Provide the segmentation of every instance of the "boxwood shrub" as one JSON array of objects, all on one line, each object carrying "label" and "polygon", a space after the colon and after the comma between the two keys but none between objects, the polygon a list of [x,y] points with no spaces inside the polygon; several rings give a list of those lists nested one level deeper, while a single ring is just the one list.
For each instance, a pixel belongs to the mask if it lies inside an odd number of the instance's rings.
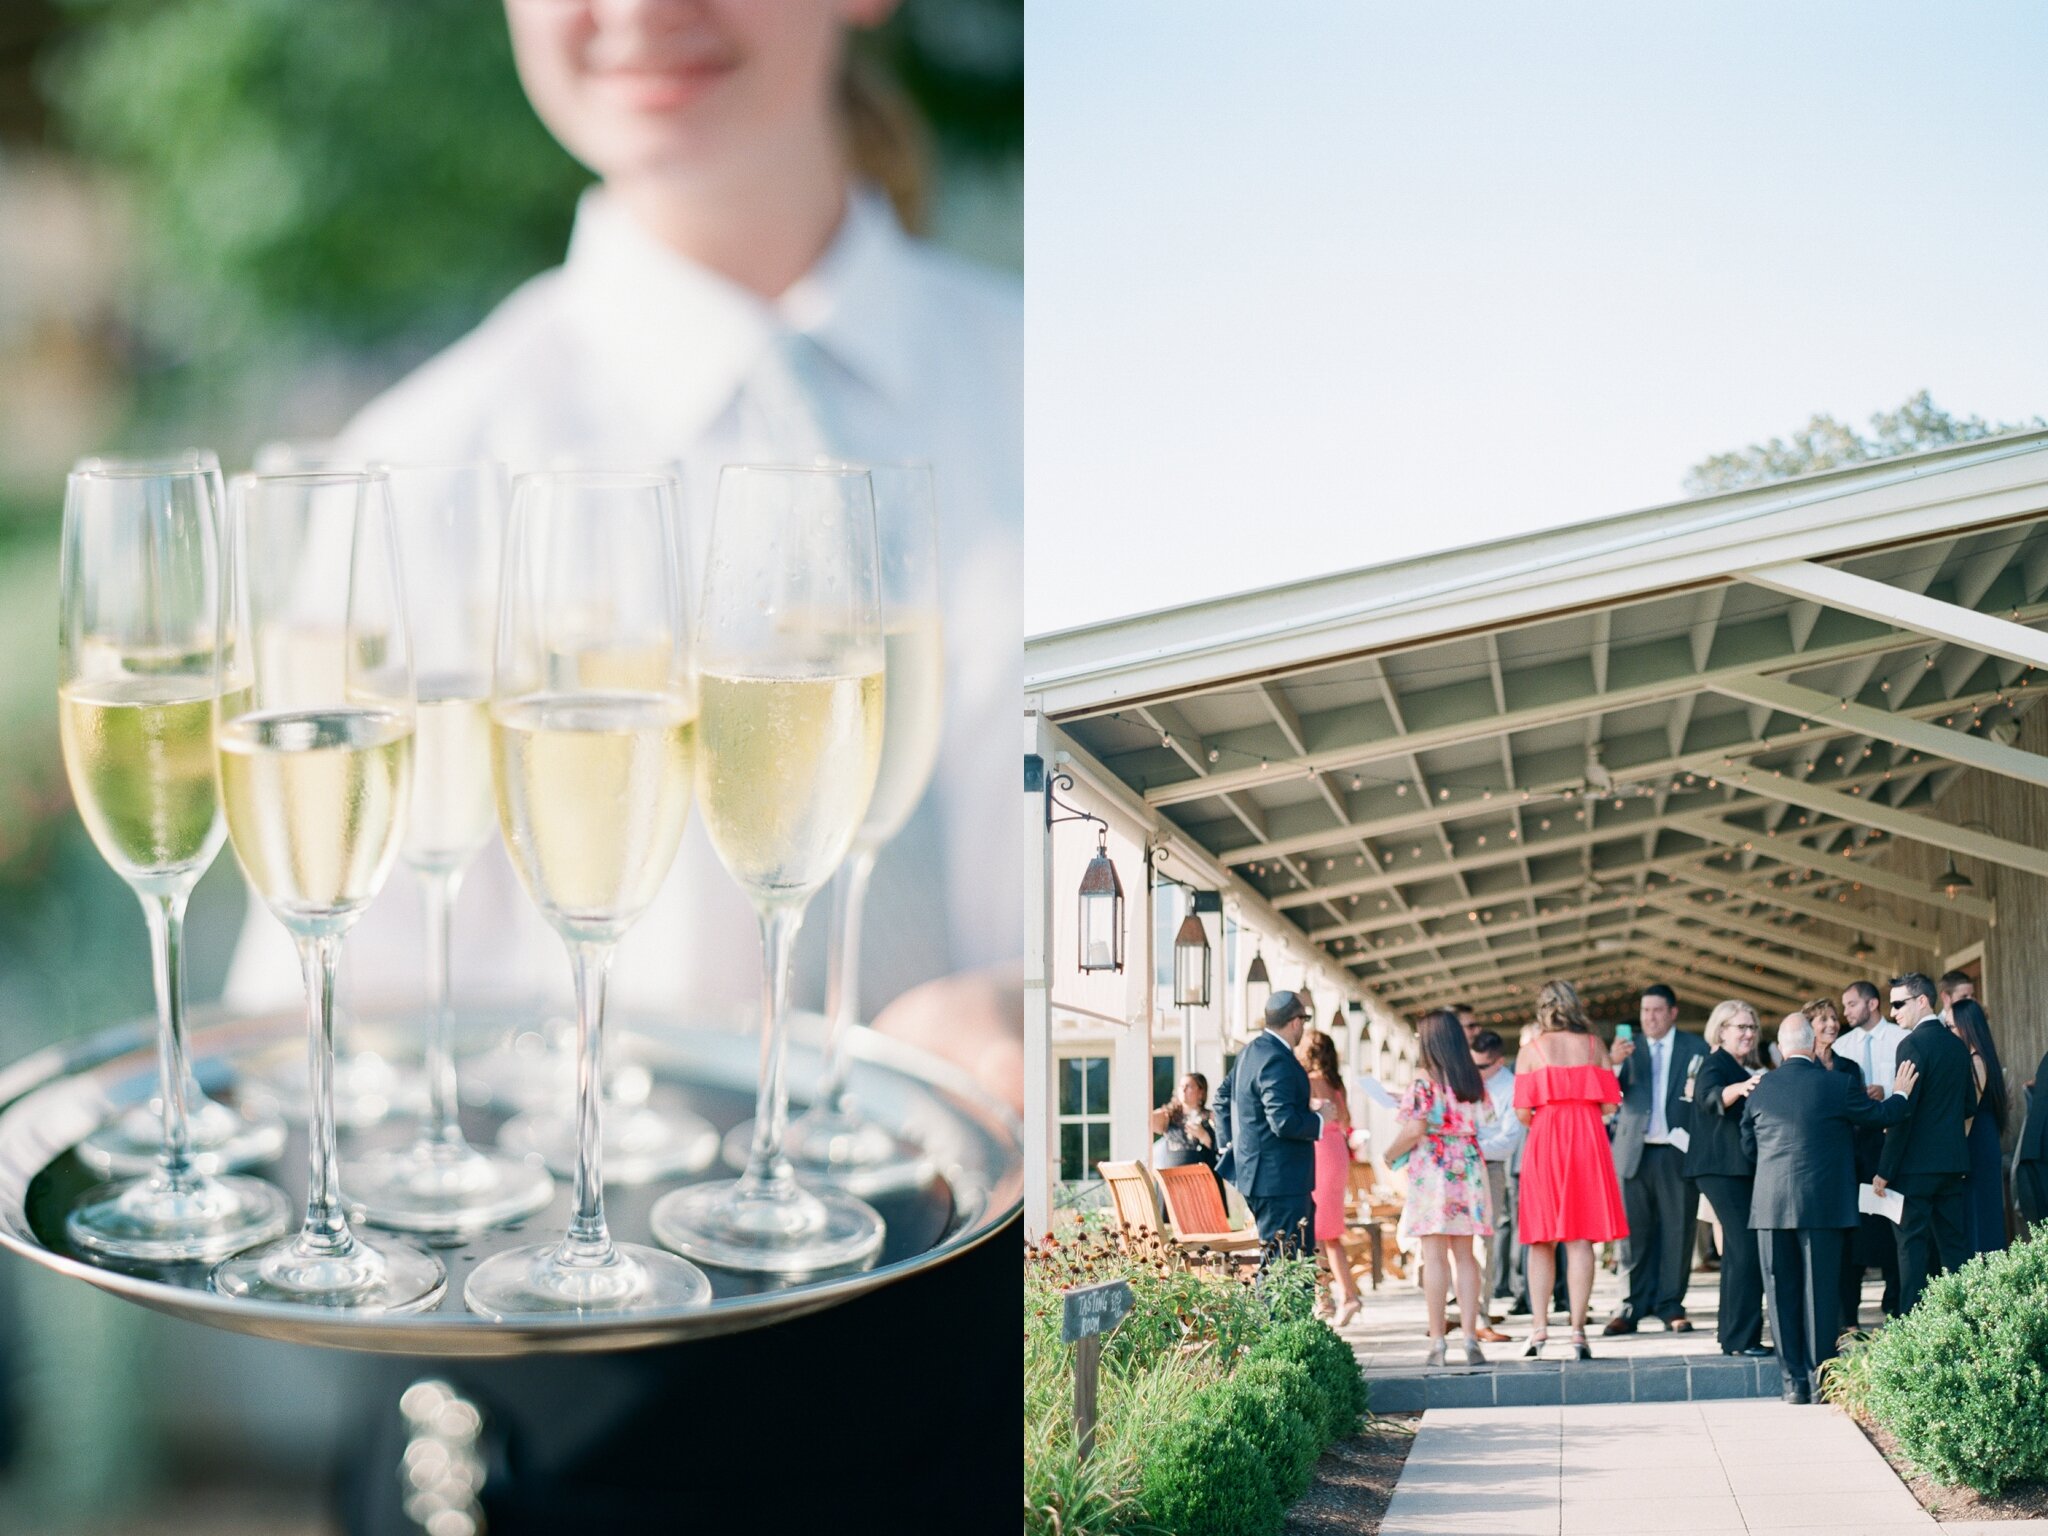
[{"label": "boxwood shrub", "polygon": [[1977,1259],[1929,1284],[1917,1306],[1834,1363],[1827,1378],[1826,1395],[1864,1414],[1888,1431],[1913,1463],[1938,1481],[1992,1495],[2013,1482],[2048,1479],[2048,1237],[2038,1237]]},{"label": "boxwood shrub", "polygon": [[1144,1457],[1138,1499],[1147,1528],[1175,1536],[1275,1536],[1284,1523],[1284,1505],[1271,1468],[1272,1447],[1255,1443],[1244,1431],[1236,1416],[1199,1412],[1170,1426]]}]

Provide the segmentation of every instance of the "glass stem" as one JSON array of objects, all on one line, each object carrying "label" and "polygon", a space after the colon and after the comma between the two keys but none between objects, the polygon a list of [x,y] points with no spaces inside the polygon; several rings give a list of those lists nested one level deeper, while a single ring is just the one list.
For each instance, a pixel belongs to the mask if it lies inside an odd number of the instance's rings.
[{"label": "glass stem", "polygon": [[185,1035],[182,938],[187,892],[141,896],[151,941],[153,979],[158,1015],[158,1051],[163,1133],[158,1155],[159,1178],[167,1187],[182,1191],[194,1181],[190,1157],[189,1109],[185,1089],[189,1071]]},{"label": "glass stem", "polygon": [[461,879],[461,870],[422,872],[424,907],[427,927],[426,973],[430,1011],[425,1039],[424,1063],[428,1092],[428,1111],[422,1139],[434,1151],[455,1152],[464,1146],[460,1128],[451,1000],[450,959],[453,908]]},{"label": "glass stem", "polygon": [[859,1016],[859,990],[862,928],[865,898],[876,860],[876,850],[861,848],[852,853],[834,887],[833,945],[828,958],[827,994],[828,1034],[821,1080],[816,1102],[832,1113],[845,1115],[852,1107],[846,1091],[851,1031]]},{"label": "glass stem", "polygon": [[341,941],[339,934],[300,935],[297,940],[307,996],[308,1053],[312,1116],[309,1125],[309,1177],[306,1213],[300,1239],[301,1246],[326,1254],[344,1254],[355,1244],[341,1202],[338,1180],[334,1094],[334,987]]},{"label": "glass stem", "polygon": [[603,1200],[600,1105],[603,1070],[603,1028],[606,983],[613,945],[586,941],[571,943],[577,1011],[577,1123],[578,1153],[574,1182],[572,1216],[557,1258],[565,1264],[587,1266],[611,1262],[614,1252],[605,1217]]},{"label": "glass stem", "polygon": [[760,910],[764,969],[764,1007],[757,1103],[753,1141],[746,1170],[738,1182],[739,1193],[781,1199],[794,1195],[796,1187],[791,1166],[784,1152],[788,1099],[785,1072],[786,1048],[785,1023],[792,953],[804,914],[802,905],[778,905]]}]

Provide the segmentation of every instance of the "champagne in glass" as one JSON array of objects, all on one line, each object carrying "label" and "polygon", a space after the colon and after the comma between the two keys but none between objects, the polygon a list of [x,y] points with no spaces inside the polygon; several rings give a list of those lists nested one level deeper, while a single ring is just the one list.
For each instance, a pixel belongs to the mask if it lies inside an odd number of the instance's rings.
[{"label": "champagne in glass", "polygon": [[867,471],[837,465],[816,467],[728,466],[721,478],[699,629],[699,798],[714,850],[758,910],[764,954],[762,1055],[752,1147],[742,1177],[675,1190],[657,1202],[650,1221],[661,1242],[700,1261],[750,1273],[803,1274],[870,1263],[881,1247],[885,1225],[875,1210],[850,1194],[800,1185],[785,1153],[787,996],[791,950],[807,904],[846,858],[872,800],[882,753],[886,698],[873,491]]},{"label": "champagne in glass", "polygon": [[[826,1005],[829,1030],[818,1091],[811,1106],[789,1124],[784,1148],[800,1181],[831,1180],[859,1194],[897,1186],[923,1177],[929,1167],[917,1150],[861,1114],[847,1086],[851,1032],[859,1017],[859,969],[864,901],[879,851],[905,826],[930,781],[938,753],[943,705],[943,634],[939,608],[935,502],[931,466],[922,463],[866,464],[875,489],[886,699],[880,764],[872,798],[834,885]],[[727,1161],[743,1166],[751,1151],[755,1124],[750,1120],[735,1126],[724,1141]]]},{"label": "champagne in glass", "polygon": [[160,461],[87,460],[74,469],[67,483],[60,582],[59,723],[62,754],[75,801],[96,848],[142,902],[151,942],[158,1025],[158,1098],[154,1159],[147,1172],[90,1189],[67,1214],[67,1231],[74,1246],[94,1256],[145,1262],[212,1261],[281,1233],[289,1223],[289,1204],[281,1189],[252,1177],[215,1177],[197,1165],[191,1134],[192,1091],[185,1039],[182,934],[189,894],[219,850],[223,835],[211,746],[217,606],[220,475],[213,454],[191,453]]},{"label": "champagne in glass", "polygon": [[697,1266],[656,1249],[613,1241],[604,1214],[601,1094],[605,982],[615,945],[653,899],[674,861],[690,809],[698,716],[689,673],[676,483],[665,473],[592,472],[526,473],[516,483],[500,607],[491,707],[493,765],[500,823],[516,871],[532,900],[568,946],[577,998],[577,1154],[570,1225],[562,1240],[499,1252],[473,1271],[464,1290],[471,1311],[500,1320],[563,1314],[610,1316],[708,1303],[711,1285]]},{"label": "champagne in glass", "polygon": [[407,1243],[367,1239],[352,1230],[340,1199],[334,1108],[334,983],[343,936],[382,889],[404,838],[414,768],[415,683],[387,476],[374,472],[337,471],[237,477],[233,485],[223,574],[215,714],[217,770],[230,841],[252,887],[297,943],[306,982],[311,1112],[307,1208],[301,1231],[217,1264],[210,1281],[221,1294],[266,1301],[370,1311],[417,1311],[434,1305],[446,1285],[440,1261]]},{"label": "champagne in glass", "polygon": [[426,1109],[416,1137],[407,1145],[382,1149],[344,1163],[341,1179],[351,1207],[372,1224],[400,1230],[450,1234],[480,1230],[524,1218],[549,1203],[555,1186],[546,1169],[528,1160],[471,1148],[460,1131],[449,966],[451,914],[465,868],[496,831],[489,711],[489,681],[504,519],[502,472],[494,462],[467,462],[452,465],[380,465],[390,484],[417,680],[411,803],[399,855],[421,881],[425,905],[429,1015],[425,1039]]}]

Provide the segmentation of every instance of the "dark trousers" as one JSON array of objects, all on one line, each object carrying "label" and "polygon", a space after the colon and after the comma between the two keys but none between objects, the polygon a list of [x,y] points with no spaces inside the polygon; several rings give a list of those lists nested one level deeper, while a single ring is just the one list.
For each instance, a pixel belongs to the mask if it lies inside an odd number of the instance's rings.
[{"label": "dark trousers", "polygon": [[1277,1255],[1298,1256],[1313,1251],[1314,1209],[1312,1192],[1267,1196],[1246,1196],[1246,1203],[1254,1219],[1262,1245],[1261,1268]]},{"label": "dark trousers", "polygon": [[1847,1229],[1765,1229],[1755,1233],[1770,1312],[1771,1326],[1786,1395],[1811,1396],[1816,1390],[1819,1365],[1835,1355],[1839,1323],[1838,1300],[1841,1257]]},{"label": "dark trousers", "polygon": [[1905,1210],[1897,1231],[1902,1311],[1910,1311],[1917,1302],[1930,1276],[1960,1268],[1971,1256],[1966,1180],[1964,1174],[1916,1175],[1901,1184]]},{"label": "dark trousers", "polygon": [[1722,1225],[1723,1234],[1717,1338],[1721,1350],[1730,1353],[1759,1346],[1762,1335],[1764,1299],[1760,1252],[1750,1233],[1749,1222],[1753,1180],[1747,1176],[1703,1175],[1695,1181]]},{"label": "dark trousers", "polygon": [[1844,1326],[1858,1323],[1862,1283],[1865,1271],[1873,1265],[1879,1268],[1883,1281],[1881,1308],[1884,1318],[1896,1317],[1900,1311],[1900,1256],[1896,1225],[1882,1215],[1862,1215],[1859,1229],[1845,1243],[1844,1270]]},{"label": "dark trousers", "polygon": [[1698,1187],[1682,1175],[1683,1153],[1668,1145],[1644,1145],[1636,1174],[1623,1182],[1624,1208],[1629,1227],[1627,1247],[1628,1294],[1621,1315],[1639,1321],[1652,1316],[1669,1321],[1683,1314],[1699,1195]]},{"label": "dark trousers", "polygon": [[1488,1160],[1485,1165],[1492,1202],[1494,1232],[1485,1242],[1485,1265],[1481,1275],[1483,1299],[1504,1298],[1515,1294],[1514,1273],[1516,1255],[1515,1224],[1516,1180],[1508,1175],[1506,1161]]}]

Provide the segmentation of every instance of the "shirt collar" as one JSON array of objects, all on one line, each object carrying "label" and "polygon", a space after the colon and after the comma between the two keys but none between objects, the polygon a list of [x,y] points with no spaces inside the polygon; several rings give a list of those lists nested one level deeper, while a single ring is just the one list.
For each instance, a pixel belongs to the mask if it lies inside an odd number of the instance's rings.
[{"label": "shirt collar", "polygon": [[619,200],[594,187],[580,199],[563,272],[580,334],[589,340],[610,389],[665,443],[696,436],[729,404],[743,380],[782,330],[806,335],[845,373],[888,396],[901,396],[912,384],[900,269],[910,243],[879,194],[856,188],[839,229],[819,262],[778,299],[770,301],[670,249],[632,218]]}]

